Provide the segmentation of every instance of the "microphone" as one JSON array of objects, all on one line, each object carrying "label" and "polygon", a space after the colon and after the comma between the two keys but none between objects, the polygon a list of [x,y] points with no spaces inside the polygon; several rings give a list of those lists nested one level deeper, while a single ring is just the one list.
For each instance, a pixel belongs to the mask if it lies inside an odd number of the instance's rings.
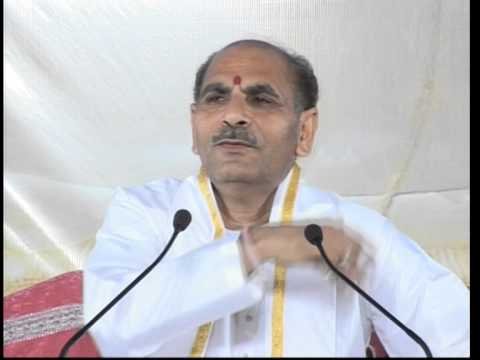
[{"label": "microphone", "polygon": [[323,235],[321,227],[315,224],[309,224],[304,231],[304,235],[309,242],[317,247],[330,268],[361,295],[371,304],[373,305],[398,326],[412,339],[422,348],[426,355],[426,357],[433,357],[431,351],[427,345],[417,334],[407,327],[389,312],[355,284],[347,277],[337,269],[335,267],[330,261],[326,254],[322,245]]},{"label": "microphone", "polygon": [[125,295],[141,280],[159,263],[171,246],[178,234],[187,228],[191,221],[191,215],[189,211],[184,209],[180,209],[175,214],[173,223],[174,231],[169,241],[163,251],[153,263],[149,266],[122,291],[93,318],[73,335],[65,344],[61,350],[59,357],[65,357],[69,349],[81,336]]}]

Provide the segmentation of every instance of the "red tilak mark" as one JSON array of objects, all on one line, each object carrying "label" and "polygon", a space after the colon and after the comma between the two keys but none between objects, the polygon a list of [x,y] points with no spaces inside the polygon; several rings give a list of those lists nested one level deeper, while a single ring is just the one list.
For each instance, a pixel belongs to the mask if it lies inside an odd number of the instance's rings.
[{"label": "red tilak mark", "polygon": [[240,85],[241,83],[241,77],[237,75],[236,75],[233,80],[233,84],[236,85]]}]

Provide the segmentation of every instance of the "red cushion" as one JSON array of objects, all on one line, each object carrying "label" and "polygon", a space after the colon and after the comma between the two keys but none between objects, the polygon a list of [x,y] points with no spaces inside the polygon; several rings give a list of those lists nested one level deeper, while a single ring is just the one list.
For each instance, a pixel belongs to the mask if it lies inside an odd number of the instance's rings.
[{"label": "red cushion", "polygon": [[[83,318],[82,303],[83,299],[82,276],[81,270],[66,273],[4,297],[4,356],[33,357],[57,357],[61,349],[66,342],[83,324]],[[66,356],[101,357],[92,338],[87,333],[75,343]]]},{"label": "red cushion", "polygon": [[371,336],[370,341],[367,352],[367,356],[368,354],[368,350],[370,350],[371,354],[369,357],[381,358],[385,358],[389,357],[378,337],[374,330]]}]

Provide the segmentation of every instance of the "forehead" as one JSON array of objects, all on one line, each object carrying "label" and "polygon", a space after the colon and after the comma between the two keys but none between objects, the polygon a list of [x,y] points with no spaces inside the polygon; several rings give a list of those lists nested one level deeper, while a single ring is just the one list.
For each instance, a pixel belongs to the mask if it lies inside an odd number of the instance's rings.
[{"label": "forehead", "polygon": [[234,76],[240,76],[242,86],[247,86],[254,83],[265,83],[269,84],[285,96],[291,96],[290,82],[291,84],[290,74],[287,62],[281,55],[270,49],[266,49],[255,47],[239,46],[237,47],[227,48],[215,56],[207,70],[202,86],[203,87],[213,82],[221,82],[229,85],[233,84]]}]

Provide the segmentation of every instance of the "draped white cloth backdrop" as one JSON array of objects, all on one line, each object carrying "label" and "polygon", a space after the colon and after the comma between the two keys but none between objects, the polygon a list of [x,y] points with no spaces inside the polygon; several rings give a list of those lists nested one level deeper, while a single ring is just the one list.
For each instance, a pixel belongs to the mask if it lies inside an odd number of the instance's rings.
[{"label": "draped white cloth backdrop", "polygon": [[324,190],[332,190],[382,212],[442,263],[451,268],[469,285],[469,209],[470,195],[469,172],[469,1],[461,0],[318,1],[314,0],[212,0],[206,1],[104,0],[100,1],[54,0],[8,0],[4,6],[5,109],[4,114],[4,294],[70,270],[82,268],[116,186],[128,186],[167,176],[182,178],[198,171],[199,162],[192,152],[189,113],[195,71],[210,53],[241,37],[267,40],[304,54],[313,63],[321,89],[319,105],[320,123],[314,154],[300,162],[307,180]]}]

